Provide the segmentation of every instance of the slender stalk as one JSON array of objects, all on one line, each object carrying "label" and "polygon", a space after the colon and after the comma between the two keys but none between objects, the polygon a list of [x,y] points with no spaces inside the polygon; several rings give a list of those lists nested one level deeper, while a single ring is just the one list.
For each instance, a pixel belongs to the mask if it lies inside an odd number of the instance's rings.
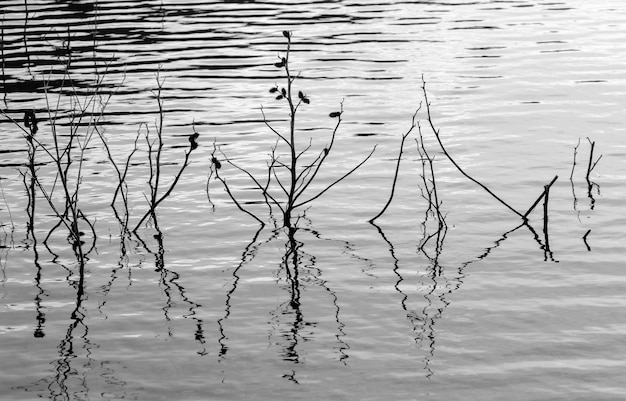
[{"label": "slender stalk", "polygon": [[432,130],[443,152],[450,161],[457,169],[460,173],[471,181],[478,185],[507,208],[520,217],[524,219],[524,215],[523,215],[499,197],[483,184],[466,173],[451,156],[445,147],[442,142],[439,134],[439,130],[435,128],[431,115],[430,108],[430,104],[428,101],[426,89],[426,83],[422,76],[422,81],[423,85],[422,87],[424,95],[426,106],[427,115],[427,119]]},{"label": "slender stalk", "polygon": [[289,128],[290,132],[289,139],[290,137],[289,149],[291,158],[290,161],[290,166],[288,169],[290,176],[290,183],[288,193],[288,199],[284,214],[284,226],[290,226],[291,214],[296,195],[297,175],[297,163],[298,159],[296,155],[295,129],[296,117],[296,110],[293,103],[292,96],[292,84],[293,82],[289,68],[289,59],[291,44],[291,35],[287,35],[287,50],[286,50],[284,66],[287,82],[287,99],[290,111],[290,115]]},{"label": "slender stalk", "polygon": [[368,222],[372,223],[381,216],[383,215],[391,203],[393,199],[394,195],[400,167],[403,151],[403,147],[406,139],[412,131],[417,125],[416,120],[417,114],[421,108],[421,104],[420,106],[413,115],[412,119],[412,123],[410,129],[406,133],[402,135],[395,171],[391,189],[390,195],[386,203],[380,212],[375,216]]},{"label": "slender stalk", "polygon": [[543,198],[547,195],[547,191],[554,183],[558,179],[558,175],[556,175],[548,185],[544,186],[544,190],[542,193],[535,201],[522,217],[525,220],[527,220],[527,217],[541,200]]},{"label": "slender stalk", "polygon": [[[270,160],[267,164],[267,177],[265,186],[247,170],[233,163],[223,154],[224,160],[249,177],[253,182],[262,195],[272,214],[272,205],[278,206],[283,215],[283,227],[293,227],[292,218],[296,209],[315,200],[355,171],[371,157],[376,147],[355,167],[308,199],[302,200],[308,192],[309,187],[317,178],[333,147],[343,112],[343,101],[341,105],[341,111],[330,113],[330,118],[338,118],[331,135],[330,141],[317,155],[309,157],[314,139],[309,138],[309,143],[300,150],[298,146],[296,120],[299,107],[304,104],[310,104],[310,99],[301,91],[297,91],[294,87],[294,81],[300,76],[292,73],[290,62],[292,39],[290,32],[284,30],[283,35],[287,40],[286,54],[273,64],[284,72],[285,82],[284,87],[274,86],[268,91],[274,94],[276,100],[286,101],[289,113],[288,132],[280,132],[270,122],[263,107],[260,108],[264,123],[277,138],[275,146],[271,148]],[[238,208],[261,222],[264,221],[256,215],[243,207],[237,200],[231,188],[227,185],[225,180],[218,172],[220,165],[214,155],[216,150],[212,156],[212,169],[207,181],[207,197],[210,203],[209,183],[214,173],[218,180],[222,182],[228,194]],[[285,160],[280,160],[281,154],[277,151],[279,147],[285,150]]]}]

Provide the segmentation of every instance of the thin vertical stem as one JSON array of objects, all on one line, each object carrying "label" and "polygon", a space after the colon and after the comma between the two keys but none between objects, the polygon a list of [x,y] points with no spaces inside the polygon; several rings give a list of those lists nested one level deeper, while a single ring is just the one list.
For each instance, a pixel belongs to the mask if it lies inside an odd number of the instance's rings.
[{"label": "thin vertical stem", "polygon": [[368,221],[372,223],[381,216],[383,215],[391,203],[393,199],[394,195],[399,172],[400,165],[403,153],[403,148],[405,141],[408,136],[416,126],[416,118],[417,114],[421,108],[421,104],[420,106],[414,114],[412,118],[412,124],[410,128],[406,133],[402,135],[395,171],[391,189],[390,195],[385,205],[379,213]]},{"label": "thin vertical stem", "polygon": [[292,85],[293,81],[291,77],[289,66],[289,60],[291,41],[291,35],[287,35],[287,47],[284,66],[286,74],[287,84],[287,94],[286,98],[288,102],[290,110],[290,140],[289,144],[291,160],[289,169],[290,177],[290,185],[288,193],[288,202],[285,211],[284,222],[285,226],[290,226],[291,213],[295,199],[295,194],[297,182],[297,162],[295,136],[295,119],[296,109],[294,106],[292,96]]}]

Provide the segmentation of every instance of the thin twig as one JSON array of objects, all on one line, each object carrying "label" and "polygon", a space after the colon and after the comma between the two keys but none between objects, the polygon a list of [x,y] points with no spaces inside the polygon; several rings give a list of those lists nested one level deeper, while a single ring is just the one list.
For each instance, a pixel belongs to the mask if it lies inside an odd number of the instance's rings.
[{"label": "thin twig", "polygon": [[558,178],[557,174],[548,185],[544,186],[544,190],[542,193],[535,201],[522,217],[526,221],[527,217],[541,200],[543,198],[546,196],[547,192],[554,183]]},{"label": "thin twig", "polygon": [[367,157],[364,159],[349,171],[329,185],[324,189],[318,193],[318,194],[307,200],[293,206],[294,209],[298,208],[308,203],[309,203],[318,198],[338,183],[342,181],[354,172],[366,162],[372,156],[376,149],[376,145],[374,147]]},{"label": "thin twig", "polygon": [[421,103],[420,105],[412,117],[412,123],[410,129],[406,133],[402,135],[400,146],[397,159],[396,167],[393,180],[389,198],[384,206],[380,212],[375,216],[368,222],[372,223],[381,216],[383,215],[391,203],[393,199],[395,191],[397,181],[399,173],[400,165],[403,153],[403,147],[406,139],[412,131],[416,126],[416,118],[417,114],[421,108]]},{"label": "thin twig", "polygon": [[471,181],[478,185],[498,201],[520,217],[523,218],[525,217],[519,212],[499,197],[483,184],[466,173],[451,156],[446,149],[442,142],[439,134],[439,130],[435,128],[431,115],[430,108],[430,104],[428,101],[426,89],[426,82],[422,76],[422,81],[423,85],[422,87],[426,104],[427,118],[430,126],[443,152],[450,161],[457,169],[460,173]]}]

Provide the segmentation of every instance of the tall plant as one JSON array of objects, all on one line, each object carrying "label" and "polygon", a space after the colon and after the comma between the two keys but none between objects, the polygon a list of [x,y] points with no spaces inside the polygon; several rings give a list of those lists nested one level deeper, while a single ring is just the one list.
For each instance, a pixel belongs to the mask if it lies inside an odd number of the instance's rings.
[{"label": "tall plant", "polygon": [[[289,115],[287,131],[279,130],[269,122],[262,107],[263,122],[276,137],[276,143],[271,149],[270,157],[267,163],[267,173],[264,179],[257,178],[248,170],[235,164],[215,144],[212,156],[212,164],[209,181],[213,176],[222,183],[227,193],[239,209],[248,214],[264,225],[265,221],[256,214],[244,207],[219,171],[222,166],[219,158],[247,175],[253,182],[256,188],[262,195],[271,212],[273,206],[278,208],[282,215],[282,223],[284,227],[291,227],[297,214],[296,210],[312,202],[349,176],[367,161],[375,151],[375,146],[364,159],[344,174],[332,180],[332,182],[316,192],[310,190],[332,150],[339,127],[342,121],[343,103],[340,110],[330,113],[329,117],[337,120],[327,145],[316,151],[312,149],[312,138],[308,138],[309,143],[302,148],[301,132],[297,129],[297,115],[301,107],[311,103],[310,98],[301,90],[296,89],[294,84],[299,74],[294,75],[290,67],[290,58],[292,42],[292,33],[284,30],[283,35],[287,41],[286,51],[273,65],[284,72],[284,84],[274,86],[268,90],[278,100],[286,103]],[[305,162],[306,157],[313,161]]]}]

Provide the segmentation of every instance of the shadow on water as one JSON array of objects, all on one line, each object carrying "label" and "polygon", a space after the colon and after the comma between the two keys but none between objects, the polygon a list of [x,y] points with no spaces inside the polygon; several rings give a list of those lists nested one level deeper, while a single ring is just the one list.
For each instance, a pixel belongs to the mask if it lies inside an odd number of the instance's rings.
[{"label": "shadow on water", "polygon": [[[95,369],[107,382],[116,384],[118,392],[123,391],[125,381],[116,377],[116,373],[109,362],[94,360],[95,350],[101,347],[89,339],[88,312],[86,301],[88,300],[87,285],[89,258],[85,258],[83,263],[78,262],[71,266],[66,265],[50,248],[45,247],[52,257],[50,262],[63,268],[67,273],[65,280],[75,292],[73,305],[69,317],[70,322],[63,337],[57,346],[58,359],[51,361],[53,374],[28,385],[14,387],[29,392],[37,392],[48,391],[50,399],[88,399],[90,392],[87,378]],[[159,276],[158,284],[165,298],[162,308],[163,318],[167,325],[167,337],[174,337],[171,309],[179,304],[178,299],[186,306],[187,312],[181,317],[195,320],[195,331],[191,334],[201,348],[196,352],[200,355],[208,355],[205,344],[204,323],[196,314],[201,305],[190,300],[184,287],[178,281],[181,275],[166,267],[164,239],[157,223],[153,219],[153,228],[155,233],[149,242],[138,235],[134,237],[135,251],[145,250],[154,257],[154,270]],[[34,278],[37,291],[34,300],[36,319],[35,329],[33,334],[35,338],[42,339],[46,336],[46,308],[41,302],[52,294],[44,288],[45,274],[41,264],[35,232],[30,228],[26,248],[33,252],[36,272]],[[132,279],[125,242],[131,238],[121,238],[120,258],[117,266],[111,270],[110,280],[98,289],[105,299],[97,307],[101,313],[120,270],[128,269],[129,283]]]},{"label": "shadow on water", "polygon": [[[264,227],[260,226],[242,252],[239,263],[232,269],[229,287],[225,295],[224,314],[218,321],[219,362],[229,360],[230,342],[240,334],[230,333],[229,320],[233,313],[234,299],[247,296],[238,292],[246,266],[253,267],[253,262],[263,247],[276,242],[282,244],[280,268],[275,273],[274,282],[284,295],[284,301],[268,312],[267,321],[271,328],[268,340],[270,347],[278,346],[277,354],[283,360],[292,363],[293,369],[284,374],[284,378],[297,383],[298,365],[305,363],[307,353],[306,342],[316,342],[315,328],[317,323],[305,311],[310,309],[306,304],[314,300],[304,298],[304,294],[310,294],[313,288],[322,288],[329,296],[329,302],[334,310],[334,359],[349,366],[350,346],[345,331],[346,324],[341,318],[341,296],[323,276],[324,267],[319,265],[316,255],[304,250],[306,244],[310,244],[311,240],[338,241],[326,238],[312,227],[312,223],[304,214],[294,226],[271,230],[268,238],[260,239]],[[378,224],[370,223],[384,242],[393,262],[391,266],[379,265],[355,253],[351,243],[341,241],[343,253],[351,255],[370,267],[385,270],[390,267],[396,277],[394,288],[400,296],[400,307],[406,315],[415,344],[421,351],[425,375],[428,379],[437,372],[430,365],[436,354],[437,336],[436,323],[444,317],[444,312],[450,305],[449,297],[460,289],[467,274],[465,268],[486,258],[508,238],[510,234],[523,227],[527,228],[543,253],[545,261],[554,261],[548,243],[548,232],[541,238],[531,224],[527,221],[504,233],[489,247],[472,259],[451,266],[442,261],[447,225],[435,222],[434,231],[429,232],[429,222],[436,218],[434,213],[425,215],[422,227],[422,238],[417,240],[416,255],[424,257],[424,265],[413,265],[412,274],[418,274],[420,283],[416,288],[404,289],[403,261],[397,255],[395,246]],[[316,307],[321,307],[317,298]],[[307,241],[302,237],[311,237]]]},{"label": "shadow on water", "polygon": [[[297,383],[299,366],[306,363],[307,351],[305,343],[315,341],[318,324],[307,308],[307,290],[321,289],[327,306],[332,310],[333,359],[344,365],[349,365],[350,348],[341,306],[340,295],[323,276],[323,269],[317,255],[304,247],[312,240],[340,242],[344,250],[369,265],[373,262],[356,254],[350,242],[329,239],[313,228],[312,222],[303,215],[295,224],[271,230],[267,238],[261,239],[264,227],[258,229],[244,248],[236,266],[231,271],[220,317],[216,322],[218,332],[216,342],[218,363],[226,362],[231,356],[235,334],[232,318],[245,267],[251,266],[262,247],[279,244],[280,262],[272,278],[282,297],[280,303],[267,313],[267,322],[271,328],[267,339],[269,344],[277,347],[276,356],[291,364],[282,378]],[[162,32],[163,18],[186,16],[189,10],[164,9],[157,3],[142,3],[142,8],[133,14],[139,27],[102,28],[97,24],[113,22],[103,15],[117,7],[126,7],[129,2],[120,2],[121,5],[59,1],[60,12],[52,16],[37,15],[32,8],[24,10],[25,18],[21,36],[14,33],[19,26],[13,21],[2,20],[2,82],[6,104],[6,93],[43,93],[45,88],[90,88],[94,81],[82,79],[80,67],[75,67],[78,78],[69,83],[62,79],[39,80],[33,72],[45,66],[45,74],[55,75],[70,64],[60,62],[63,56],[98,66],[105,62],[118,69],[123,61],[97,57],[103,43],[114,42],[120,37],[133,38],[127,46],[177,40],[175,34]],[[424,264],[411,266],[419,276],[420,285],[411,291],[405,288],[404,262],[382,228],[371,222],[392,258],[392,266],[375,266],[381,269],[390,268],[395,276],[394,289],[399,296],[399,304],[409,323],[408,330],[420,352],[426,377],[437,374],[432,365],[437,349],[437,325],[451,304],[450,296],[461,288],[467,275],[466,267],[483,260],[495,251],[516,231],[526,228],[543,253],[544,261],[557,262],[550,246],[548,203],[551,182],[526,214],[516,213],[525,218],[520,224],[500,235],[492,245],[470,260],[450,265],[443,258],[447,227],[439,210],[427,212],[421,225],[422,237],[416,239],[416,254]],[[63,264],[43,240],[53,262],[67,271],[65,280],[74,291],[68,326],[56,348],[58,356],[52,363],[53,374],[22,389],[40,391],[45,386],[52,399],[89,398],[86,375],[95,365],[106,366],[108,362],[95,360],[93,351],[99,346],[89,338],[87,301],[89,254],[96,244],[72,265]],[[181,283],[181,274],[167,265],[165,239],[153,209],[150,218],[151,224],[145,232],[129,231],[127,202],[122,188],[125,210],[121,215],[113,208],[121,227],[119,257],[116,266],[110,269],[107,283],[99,288],[105,300],[97,306],[100,313],[121,272],[127,269],[128,283],[132,281],[129,253],[145,251],[152,260],[140,262],[154,267],[163,296],[161,301],[162,320],[167,323],[167,337],[175,336],[174,307],[182,304],[185,310],[182,317],[193,321],[195,328],[191,336],[198,344],[197,354],[204,357],[210,354],[204,320],[199,317],[203,305],[193,300]],[[33,254],[35,295],[33,299],[35,315],[33,336],[41,340],[48,334],[45,301],[52,291],[45,287],[46,280],[34,226],[36,210],[35,177],[36,163],[33,152],[29,151],[29,161],[22,175],[27,196],[27,231],[24,248]],[[596,163],[592,141],[586,183],[590,210],[595,206],[594,190],[599,194],[600,187],[588,177]],[[536,230],[526,217],[543,198],[543,230]],[[3,275],[2,282],[6,282],[5,267],[10,247],[7,230],[0,244],[0,266]],[[41,33],[54,51],[41,52],[33,36]],[[107,379],[123,388],[124,384],[111,368],[105,368]],[[24,68],[29,71],[29,78],[4,71]],[[259,1],[226,1],[226,3],[268,5]],[[256,67],[259,62],[251,60],[234,68]],[[216,18],[225,16],[207,9],[206,16]],[[131,63],[132,68],[139,72],[143,66]],[[50,29],[44,32],[42,26],[51,22]],[[572,180],[575,211],[577,201]],[[429,205],[440,205],[436,198]],[[90,23],[95,27],[90,31],[86,28]],[[69,22],[70,28],[59,30]],[[199,70],[203,66],[188,67]],[[326,16],[331,20],[339,16]]]},{"label": "shadow on water", "polygon": [[[334,336],[338,344],[332,348],[336,350],[336,359],[345,365],[348,357],[347,351],[350,347],[342,338],[346,336],[343,330],[344,324],[340,318],[340,307],[337,293],[330,287],[327,281],[321,278],[322,272],[317,266],[316,257],[304,250],[305,243],[297,238],[305,234],[317,239],[322,239],[322,235],[308,226],[304,227],[299,222],[307,219],[302,216],[298,223],[291,226],[272,230],[269,237],[262,241],[258,241],[264,226],[258,229],[242,253],[241,260],[233,270],[230,288],[226,294],[224,316],[218,320],[219,334],[218,342],[220,347],[219,361],[223,362],[228,358],[229,344],[228,320],[232,313],[232,303],[235,298],[243,268],[254,260],[261,247],[277,241],[281,243],[283,249],[280,266],[273,276],[278,289],[287,294],[285,300],[268,313],[268,323],[271,327],[267,343],[279,346],[279,358],[297,365],[305,362],[300,349],[305,342],[314,341],[317,322],[307,317],[303,310],[305,301],[303,297],[303,291],[311,286],[323,289],[329,297],[334,311],[335,331]],[[296,370],[283,374],[284,378],[297,383]]]},{"label": "shadow on water", "polygon": [[168,336],[173,338],[173,332],[172,319],[170,316],[171,309],[177,305],[175,297],[181,300],[186,306],[188,312],[182,316],[186,319],[192,319],[195,323],[196,328],[194,334],[194,339],[199,343],[201,348],[197,353],[201,355],[207,354],[203,324],[203,320],[196,316],[197,312],[201,305],[189,299],[186,293],[186,289],[178,282],[180,275],[176,272],[166,267],[165,255],[164,236],[158,225],[157,217],[153,213],[152,220],[153,228],[155,232],[152,236],[154,243],[151,245],[136,232],[135,237],[146,251],[154,257],[154,269],[159,275],[159,286],[162,290],[165,296],[165,303],[162,308],[164,320],[168,323]]},{"label": "shadow on water", "polygon": [[[435,357],[437,339],[436,326],[437,321],[443,318],[444,312],[450,305],[449,297],[460,289],[467,274],[465,270],[468,265],[482,261],[498,248],[514,232],[523,227],[527,229],[543,253],[544,261],[558,262],[554,257],[549,244],[547,205],[549,196],[545,194],[545,199],[543,227],[543,240],[528,220],[505,232],[501,236],[492,246],[485,248],[483,252],[477,256],[464,262],[448,265],[442,261],[444,246],[447,230],[447,225],[439,210],[427,210],[424,219],[420,225],[422,230],[422,236],[417,245],[417,254],[423,256],[426,262],[426,269],[418,265],[413,268],[421,272],[419,289],[408,292],[402,289],[402,284],[405,278],[401,272],[403,263],[396,255],[395,245],[390,241],[381,227],[372,221],[369,222],[376,230],[386,245],[393,262],[392,270],[397,277],[394,287],[400,296],[400,305],[411,325],[415,343],[424,353],[423,360],[426,377],[431,378],[436,373],[430,365]],[[422,308],[411,308],[411,303],[424,304]],[[429,231],[429,221],[434,221],[435,229]],[[431,189],[436,193],[436,187]],[[419,299],[424,302],[415,302]]]},{"label": "shadow on water", "polygon": [[[43,378],[27,386],[18,386],[17,389],[22,389],[26,391],[42,391],[42,386],[46,388],[50,395],[50,399],[70,399],[87,396],[89,392],[85,379],[90,367],[96,362],[91,358],[92,350],[98,346],[88,339],[89,330],[86,319],[87,312],[84,303],[87,298],[86,289],[86,264],[88,258],[78,259],[74,265],[67,266],[61,261],[59,256],[46,246],[46,248],[52,257],[50,262],[63,268],[67,273],[65,280],[75,292],[73,306],[69,316],[70,322],[63,337],[57,346],[58,358],[51,362],[53,369],[53,374],[47,378]],[[46,336],[45,330],[46,320],[45,308],[42,304],[43,299],[50,295],[44,288],[43,284],[45,280],[38,249],[38,243],[32,224],[29,224],[26,248],[33,252],[36,272],[34,278],[37,291],[34,300],[36,315],[35,329],[33,334],[35,338],[42,339]],[[29,203],[30,213],[34,213],[35,202]]]}]

